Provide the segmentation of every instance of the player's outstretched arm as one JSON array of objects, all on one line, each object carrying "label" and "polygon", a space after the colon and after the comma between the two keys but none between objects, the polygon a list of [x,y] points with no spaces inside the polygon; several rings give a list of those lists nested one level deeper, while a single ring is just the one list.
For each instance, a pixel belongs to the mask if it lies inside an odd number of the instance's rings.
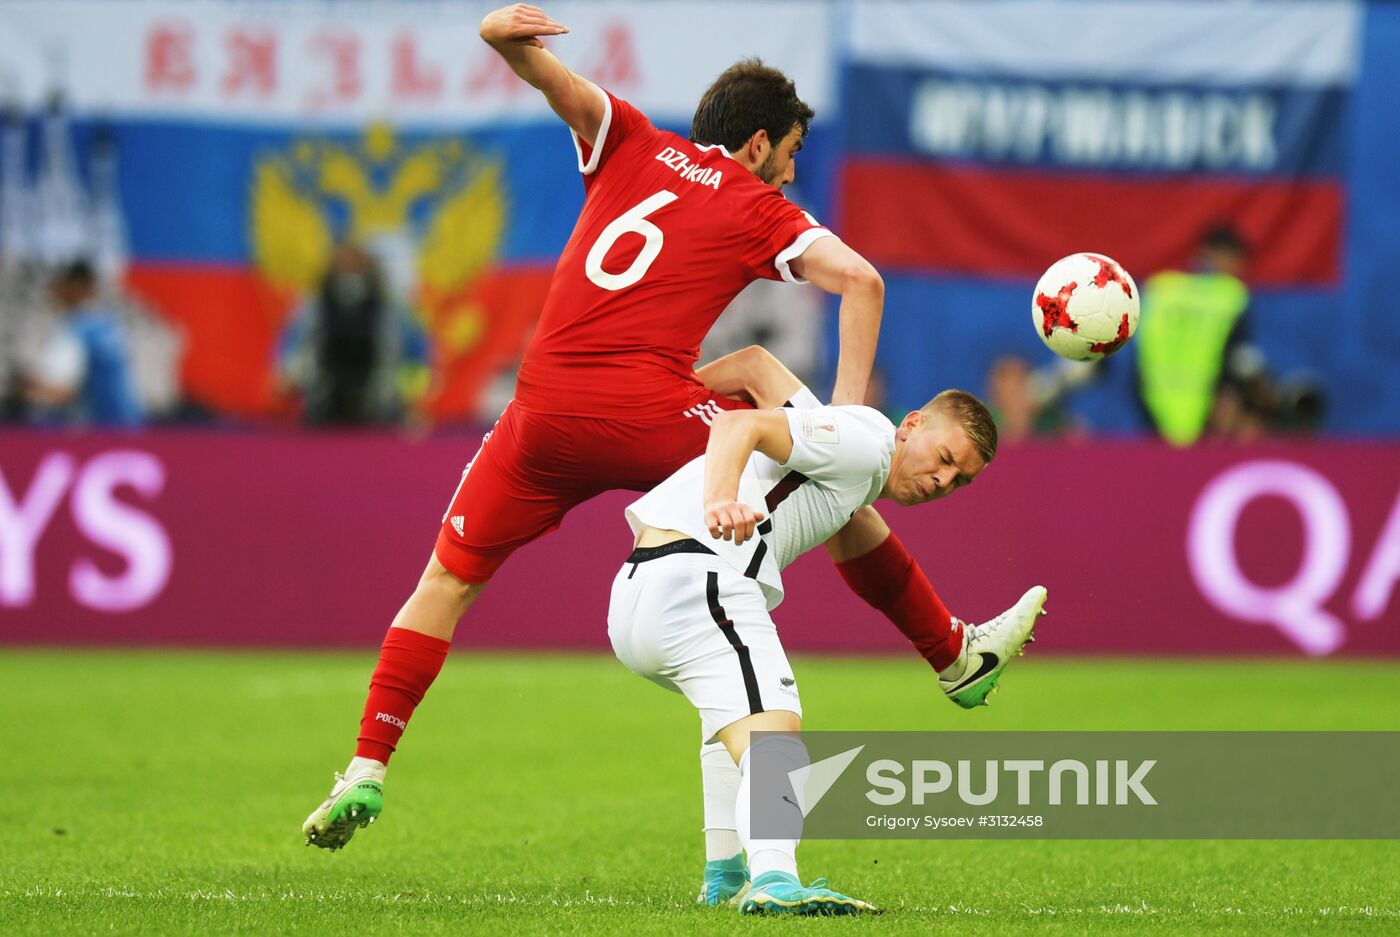
[{"label": "player's outstretched arm", "polygon": [[539,8],[521,3],[495,10],[484,17],[480,29],[481,38],[503,57],[517,75],[544,94],[552,109],[587,145],[594,145],[605,111],[604,98],[598,87],[570,70],[544,47],[541,36],[560,35],[569,32],[567,27],[553,20]]},{"label": "player's outstretched arm", "polygon": [[802,386],[801,381],[776,357],[761,346],[753,345],[724,356],[696,370],[696,376],[706,388],[717,394],[750,402],[760,409],[769,409],[781,406],[792,398]]},{"label": "player's outstretched arm", "polygon": [[874,362],[883,309],[884,282],[872,264],[836,237],[823,237],[810,244],[802,254],[791,262],[790,267],[797,275],[823,289],[842,297],[839,312],[840,348],[836,379],[831,402],[835,405],[864,404],[866,392]]},{"label": "player's outstretched arm", "polygon": [[791,458],[793,442],[786,414],[778,409],[722,412],[713,422],[705,455],[704,500],[706,526],[715,539],[733,540],[737,546],[752,537],[756,526],[766,516],[738,500],[740,477],[750,457],[757,451],[781,463]]}]

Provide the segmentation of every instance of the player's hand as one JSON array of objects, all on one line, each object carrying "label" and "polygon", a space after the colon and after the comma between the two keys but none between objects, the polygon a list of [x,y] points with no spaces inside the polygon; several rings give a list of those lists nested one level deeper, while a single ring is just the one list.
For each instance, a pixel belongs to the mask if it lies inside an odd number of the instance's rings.
[{"label": "player's hand", "polygon": [[498,9],[485,16],[480,27],[480,35],[483,40],[494,46],[514,44],[542,47],[543,43],[538,37],[564,34],[570,32],[567,27],[553,20],[540,9],[528,4],[521,3]]},{"label": "player's hand", "polygon": [[713,539],[731,540],[738,546],[754,536],[756,525],[764,519],[765,515],[752,509],[741,502],[731,500],[709,504],[705,512],[706,525]]}]

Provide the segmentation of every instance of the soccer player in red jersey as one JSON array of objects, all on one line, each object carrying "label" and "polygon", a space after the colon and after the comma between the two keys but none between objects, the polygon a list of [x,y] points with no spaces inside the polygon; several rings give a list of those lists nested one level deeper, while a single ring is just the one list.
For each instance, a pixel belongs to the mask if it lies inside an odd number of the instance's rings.
[{"label": "soccer player in red jersey", "polygon": [[[722,410],[782,404],[769,395],[775,360],[756,348],[694,371],[702,338],[731,299],[757,277],[811,283],[840,297],[840,350],[832,404],[862,404],[874,358],[883,303],[883,282],[871,264],[782,195],[813,113],[783,74],[749,59],[722,72],[698,104],[689,140],[658,129],[637,109],[569,70],[545,49],[540,37],[568,32],[536,7],[518,3],[486,15],[480,34],[520,77],[539,90],[571,131],[586,194],[583,210],[557,265],[537,329],[524,355],[515,397],[469,463],[445,513],[433,556],[413,593],[392,622],[371,680],[354,760],[303,828],[309,843],[335,849],[379,815],[386,763],[410,717],[443,664],[454,628],[499,566],[515,549],[555,529],[568,509],[609,489],[648,490],[705,450],[710,421]],[[890,618],[941,675],[961,661],[967,628],[951,617],[916,564],[872,508],[866,507],[827,546],[853,591]],[[723,786],[734,764],[721,752],[701,752],[706,787]],[[732,828],[724,820],[706,851],[730,857]]]}]

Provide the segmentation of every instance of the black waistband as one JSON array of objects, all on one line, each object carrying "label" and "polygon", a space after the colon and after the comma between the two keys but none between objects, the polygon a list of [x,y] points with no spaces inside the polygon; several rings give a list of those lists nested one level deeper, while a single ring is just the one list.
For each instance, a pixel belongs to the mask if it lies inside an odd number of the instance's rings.
[{"label": "black waistband", "polygon": [[709,554],[714,555],[714,551],[694,539],[687,538],[658,546],[648,547],[637,547],[627,559],[628,563],[639,563],[674,554],[690,553],[695,554]]}]

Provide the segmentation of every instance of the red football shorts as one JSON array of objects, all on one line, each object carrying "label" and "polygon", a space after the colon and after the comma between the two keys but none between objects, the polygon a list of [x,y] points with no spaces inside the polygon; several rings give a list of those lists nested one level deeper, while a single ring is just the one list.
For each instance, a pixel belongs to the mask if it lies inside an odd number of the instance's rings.
[{"label": "red football shorts", "polygon": [[465,470],[442,523],[434,553],[444,567],[466,583],[485,583],[514,550],[558,527],[564,515],[573,507],[605,491],[616,489],[649,490],[706,449],[710,421],[720,410],[749,409],[749,404],[700,390],[689,409],[667,421],[639,421],[540,414],[510,403]]}]

